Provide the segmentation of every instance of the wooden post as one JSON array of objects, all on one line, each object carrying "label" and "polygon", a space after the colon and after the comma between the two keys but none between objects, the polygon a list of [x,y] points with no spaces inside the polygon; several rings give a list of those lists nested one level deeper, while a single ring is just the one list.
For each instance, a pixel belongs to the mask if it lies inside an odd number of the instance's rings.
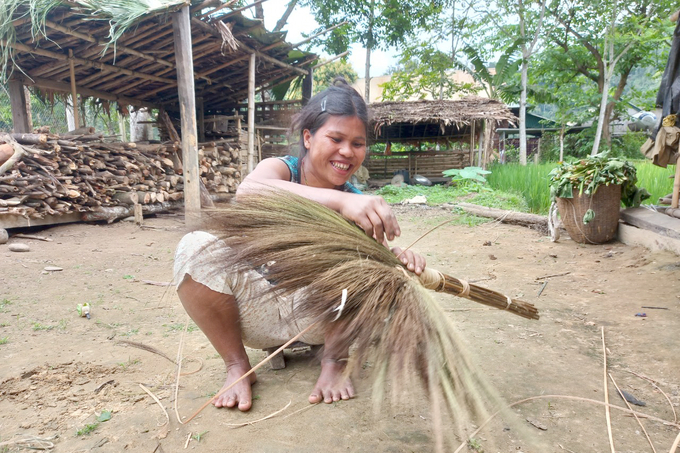
[{"label": "wooden post", "polygon": [[204,102],[202,97],[196,98],[197,110],[198,134],[198,142],[205,142],[205,126],[204,119],[205,121],[204,112]]},{"label": "wooden post", "polygon": [[474,164],[474,156],[475,134],[475,130],[476,120],[473,120],[470,125],[470,143],[469,162],[469,166],[473,166]]},{"label": "wooden post", "polygon": [[127,142],[126,127],[126,122],[124,117],[122,113],[118,112],[118,117],[119,129],[121,138],[119,139],[123,142]]},{"label": "wooden post", "polygon": [[481,123],[483,124],[483,128],[478,133],[479,137],[478,138],[477,167],[482,167],[483,166],[482,161],[482,151],[484,143],[484,139],[483,132],[484,132],[486,128],[486,123]]},{"label": "wooden post", "polygon": [[174,47],[177,72],[178,91],[180,104],[181,126],[181,142],[183,162],[185,221],[186,226],[192,229],[197,227],[200,221],[200,187],[198,159],[196,115],[192,43],[189,6],[184,6],[181,10],[173,14]]},{"label": "wooden post", "polygon": [[72,49],[69,49],[69,63],[70,79],[71,91],[73,110],[73,114],[75,129],[78,129],[80,126],[79,121],[79,117],[77,95],[74,64],[73,53]]},{"label": "wooden post", "polygon": [[252,172],[254,168],[254,152],[255,130],[255,71],[256,57],[255,53],[251,53],[250,58],[248,88],[248,147],[247,172],[248,174]]},{"label": "wooden post", "polygon": [[13,123],[13,128],[15,133],[27,133],[31,132],[31,127],[28,121],[28,115],[26,107],[26,97],[23,83],[19,80],[12,79],[8,83],[8,85]]},{"label": "wooden post", "polygon": [[302,85],[302,106],[306,105],[312,97],[313,89],[313,68],[310,68],[308,74],[303,78]]}]

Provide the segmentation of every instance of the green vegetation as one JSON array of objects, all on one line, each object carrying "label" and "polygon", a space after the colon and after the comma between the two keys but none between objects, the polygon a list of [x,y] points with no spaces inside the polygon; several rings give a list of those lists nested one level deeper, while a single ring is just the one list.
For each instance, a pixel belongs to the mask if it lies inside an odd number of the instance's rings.
[{"label": "green vegetation", "polygon": [[[168,328],[168,331],[183,331],[184,329],[185,324],[183,323],[175,323],[173,324],[163,324],[163,326]],[[198,330],[198,328],[192,321],[187,328],[188,333],[189,332],[193,332]]]},{"label": "green vegetation", "polygon": [[193,435],[192,438],[198,442],[200,442],[204,435],[208,433],[208,431],[203,431],[205,432],[198,433]]},{"label": "green vegetation", "polygon": [[[515,164],[496,164],[489,167],[491,173],[486,175],[487,185],[471,179],[460,181],[457,185],[414,186],[410,185],[399,187],[389,185],[377,190],[376,194],[380,195],[389,203],[394,204],[421,195],[426,197],[427,205],[434,206],[448,203],[467,202],[489,207],[547,215],[551,203],[550,196],[550,173],[559,165],[555,163],[543,163],[524,166]],[[661,168],[646,160],[630,161],[637,170],[637,187],[646,189],[652,196],[642,203],[649,204],[657,203],[658,199],[671,193],[673,181],[673,167]]]},{"label": "green vegetation", "polygon": [[133,359],[135,360],[130,359],[129,358],[127,362],[121,362],[117,364],[122,367],[123,370],[126,370],[131,366],[142,362],[138,359]]},{"label": "green vegetation", "polygon": [[1,338],[0,339],[0,345],[3,345],[8,343],[9,341],[9,337],[3,337]]},{"label": "green vegetation", "polygon": [[95,430],[99,426],[99,422],[94,422],[96,423],[87,424],[83,427],[77,430],[76,432],[76,436],[80,437],[89,434]]},{"label": "green vegetation", "polygon": [[0,301],[0,312],[3,312],[6,307],[7,306],[12,304],[12,302],[8,299],[5,298]]},{"label": "green vegetation", "polygon": [[63,319],[59,321],[57,325],[45,325],[38,322],[37,321],[33,323],[32,330],[37,331],[47,331],[55,329],[64,330],[66,329],[67,320]]},{"label": "green vegetation", "polygon": [[97,418],[97,421],[93,423],[87,424],[83,427],[76,431],[76,436],[78,437],[86,435],[96,430],[99,425],[103,422],[105,422],[111,419],[111,411],[107,410],[103,410]]}]

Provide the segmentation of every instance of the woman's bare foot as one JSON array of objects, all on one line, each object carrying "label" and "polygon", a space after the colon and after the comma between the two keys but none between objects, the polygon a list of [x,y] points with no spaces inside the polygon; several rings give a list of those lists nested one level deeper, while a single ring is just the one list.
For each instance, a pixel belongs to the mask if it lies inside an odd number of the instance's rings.
[{"label": "woman's bare foot", "polygon": [[[230,389],[213,401],[214,406],[218,408],[223,407],[231,408],[236,407],[241,411],[248,411],[252,405],[252,392],[251,387],[257,380],[255,372],[235,385]],[[227,387],[240,378],[251,369],[250,363],[240,364],[231,365],[227,367],[227,377],[223,388]]]},{"label": "woman's bare foot", "polygon": [[355,391],[350,378],[343,375],[347,361],[327,358],[321,360],[321,373],[313,390],[309,397],[309,402],[315,404],[322,401],[326,403],[336,402],[340,400],[347,400],[355,396]]}]

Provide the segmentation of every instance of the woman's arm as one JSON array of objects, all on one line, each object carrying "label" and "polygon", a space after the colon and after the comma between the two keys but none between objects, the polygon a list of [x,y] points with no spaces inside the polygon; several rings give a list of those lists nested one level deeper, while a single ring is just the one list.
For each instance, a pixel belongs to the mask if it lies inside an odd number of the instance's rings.
[{"label": "woman's arm", "polygon": [[290,171],[285,163],[275,158],[269,158],[260,162],[253,171],[243,181],[237,191],[237,195],[259,190],[263,185],[277,187],[291,192],[322,204],[334,210],[349,220],[354,222],[370,236],[383,243],[385,238],[392,240],[401,233],[398,223],[390,207],[381,197],[350,193],[332,189],[318,188],[290,182]]}]

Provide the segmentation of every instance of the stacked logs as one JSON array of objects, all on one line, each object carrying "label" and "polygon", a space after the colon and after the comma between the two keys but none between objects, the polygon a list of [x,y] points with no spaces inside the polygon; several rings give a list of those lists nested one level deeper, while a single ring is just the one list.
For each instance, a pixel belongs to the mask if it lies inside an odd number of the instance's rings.
[{"label": "stacked logs", "polygon": [[[33,218],[76,212],[95,212],[118,206],[161,204],[183,200],[183,185],[181,155],[178,143],[163,144],[112,142],[100,134],[35,134],[0,135],[0,215],[10,214]],[[199,144],[200,175],[205,186],[211,194],[234,193],[240,181],[239,142],[235,139]]]}]

